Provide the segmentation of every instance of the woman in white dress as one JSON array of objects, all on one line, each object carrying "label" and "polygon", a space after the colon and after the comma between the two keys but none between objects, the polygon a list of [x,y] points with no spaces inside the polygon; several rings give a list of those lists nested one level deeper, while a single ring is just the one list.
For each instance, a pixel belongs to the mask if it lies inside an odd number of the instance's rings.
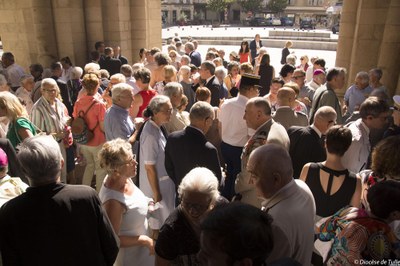
[{"label": "woman in white dress", "polygon": [[139,161],[140,165],[139,178],[139,186],[145,195],[152,198],[156,204],[155,208],[160,207],[155,218],[150,220],[150,226],[155,232],[155,237],[158,230],[175,207],[175,184],[168,176],[164,163],[165,157],[165,149],[167,134],[165,129],[161,126],[170,121],[172,112],[172,105],[168,96],[160,95],[152,98],[149,104],[142,114],[148,119],[143,126],[143,130],[140,137],[140,146]]},{"label": "woman in white dress", "polygon": [[133,183],[131,178],[136,175],[136,169],[137,163],[133,154],[131,144],[119,138],[105,143],[99,153],[100,165],[106,170],[108,174],[105,179],[99,194],[101,200],[113,227],[115,232],[118,234],[120,242],[120,250],[116,261],[114,265],[118,266],[131,265],[154,265],[154,243],[153,239],[149,237],[148,223],[147,216],[150,199],[146,197],[140,189]]}]

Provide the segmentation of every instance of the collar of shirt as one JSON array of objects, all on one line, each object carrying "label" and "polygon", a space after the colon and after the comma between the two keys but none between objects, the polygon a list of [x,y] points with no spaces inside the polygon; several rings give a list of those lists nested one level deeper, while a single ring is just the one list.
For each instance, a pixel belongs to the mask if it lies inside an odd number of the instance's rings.
[{"label": "collar of shirt", "polygon": [[207,79],[206,80],[206,85],[212,78],[216,75],[213,75]]},{"label": "collar of shirt", "polygon": [[8,175],[6,175],[2,178],[0,178],[0,186],[5,183],[12,178]]},{"label": "collar of shirt", "polygon": [[293,193],[293,191],[292,191],[296,185],[295,181],[293,178],[291,181],[275,193],[270,199],[266,199],[262,204],[263,208],[262,209],[268,212],[271,209],[280,202],[290,197]]},{"label": "collar of shirt", "polygon": [[204,136],[204,132],[200,129],[196,127],[195,127],[192,125],[187,126],[197,130],[203,134]]},{"label": "collar of shirt", "polygon": [[321,138],[322,134],[320,130],[314,125],[314,122],[311,126],[312,129],[317,133],[320,138]]},{"label": "collar of shirt", "polygon": [[361,120],[361,123],[360,123],[363,128],[364,128],[368,135],[369,137],[370,131],[370,130],[366,124]]},{"label": "collar of shirt", "polygon": [[123,109],[122,107],[115,104],[112,104],[112,108],[116,110],[115,111],[119,112],[120,113],[128,114],[128,109],[127,111],[124,107]]}]

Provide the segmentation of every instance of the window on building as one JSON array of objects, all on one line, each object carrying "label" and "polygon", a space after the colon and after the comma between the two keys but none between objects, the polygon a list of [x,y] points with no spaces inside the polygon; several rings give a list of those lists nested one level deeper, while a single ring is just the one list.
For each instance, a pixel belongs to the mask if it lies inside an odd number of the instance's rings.
[{"label": "window on building", "polygon": [[172,21],[175,22],[177,21],[177,12],[178,11],[174,10],[172,12]]}]

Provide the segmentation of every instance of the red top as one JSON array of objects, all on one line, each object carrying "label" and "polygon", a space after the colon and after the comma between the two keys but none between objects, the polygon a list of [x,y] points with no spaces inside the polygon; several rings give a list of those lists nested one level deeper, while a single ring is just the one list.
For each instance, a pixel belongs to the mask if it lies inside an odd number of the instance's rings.
[{"label": "red top", "polygon": [[157,93],[156,91],[152,89],[147,89],[149,90],[139,91],[138,94],[142,96],[143,101],[142,105],[139,108],[139,109],[138,113],[136,117],[143,117],[142,112],[143,114],[144,109],[146,108],[153,97],[157,95]]},{"label": "red top", "polygon": [[245,53],[241,53],[240,56],[240,64],[243,63],[249,62],[249,52]]}]

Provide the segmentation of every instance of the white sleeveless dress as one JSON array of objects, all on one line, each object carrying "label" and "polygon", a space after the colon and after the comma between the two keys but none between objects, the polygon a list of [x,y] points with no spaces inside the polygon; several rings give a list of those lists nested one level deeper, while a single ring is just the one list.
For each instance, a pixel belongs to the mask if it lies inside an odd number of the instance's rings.
[{"label": "white sleeveless dress", "polygon": [[[111,199],[117,200],[126,206],[127,211],[123,215],[119,235],[124,236],[128,236],[149,235],[147,215],[148,209],[148,203],[150,199],[146,197],[140,189],[134,185],[134,190],[131,196],[122,193],[105,187],[103,182],[99,195],[100,199],[103,203]],[[150,256],[148,247],[142,246],[132,246],[134,247],[120,248],[120,250],[114,266],[154,265],[155,255]]]}]

